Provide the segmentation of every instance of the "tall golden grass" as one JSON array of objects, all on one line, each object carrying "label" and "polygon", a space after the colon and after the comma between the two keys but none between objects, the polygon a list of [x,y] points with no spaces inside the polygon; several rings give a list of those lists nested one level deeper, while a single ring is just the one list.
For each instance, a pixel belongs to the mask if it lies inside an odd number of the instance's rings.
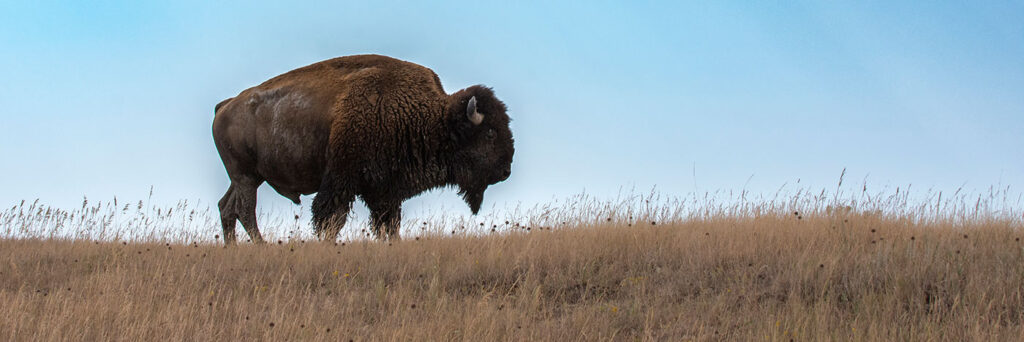
[{"label": "tall golden grass", "polygon": [[404,241],[378,242],[366,239],[359,222],[348,226],[349,235],[336,244],[312,242],[305,221],[289,217],[265,222],[270,245],[223,248],[214,236],[220,232],[213,214],[196,204],[157,209],[144,203],[88,203],[69,212],[27,202],[0,213],[0,339],[9,340],[500,340],[797,340],[1020,340],[1024,334],[1024,251],[1020,197],[1013,198],[1008,189],[991,189],[985,194],[910,194],[902,188],[870,194],[862,191],[808,191],[760,196],[724,192],[665,199],[654,193],[601,200],[582,195],[529,209],[512,208],[480,219],[441,215],[405,221]]}]

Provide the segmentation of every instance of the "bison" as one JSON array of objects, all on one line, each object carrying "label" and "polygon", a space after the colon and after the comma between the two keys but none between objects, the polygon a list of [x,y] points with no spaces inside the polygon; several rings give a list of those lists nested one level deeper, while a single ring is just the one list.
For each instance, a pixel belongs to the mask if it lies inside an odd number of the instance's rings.
[{"label": "bison", "polygon": [[235,225],[239,220],[254,243],[265,242],[257,226],[255,210],[258,187],[265,181],[281,195],[299,205],[300,195],[316,193],[312,206],[314,231],[321,240],[335,241],[357,196],[370,208],[372,231],[378,239],[399,238],[402,201],[430,189],[453,186],[475,214],[479,211],[486,187],[509,178],[514,150],[506,107],[487,86],[475,85],[449,95],[445,92],[437,75],[432,70],[416,64],[380,55],[358,55],[329,59],[282,74],[216,105],[212,129],[215,145],[230,179],[230,186],[219,203],[224,240],[228,246],[236,242]]}]

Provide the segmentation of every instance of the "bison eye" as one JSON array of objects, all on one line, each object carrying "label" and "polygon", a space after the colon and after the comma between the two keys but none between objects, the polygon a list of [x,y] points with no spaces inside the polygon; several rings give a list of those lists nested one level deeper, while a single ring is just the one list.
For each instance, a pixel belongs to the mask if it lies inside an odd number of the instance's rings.
[{"label": "bison eye", "polygon": [[485,134],[486,139],[489,140],[494,140],[496,136],[496,132],[492,129],[488,129]]}]

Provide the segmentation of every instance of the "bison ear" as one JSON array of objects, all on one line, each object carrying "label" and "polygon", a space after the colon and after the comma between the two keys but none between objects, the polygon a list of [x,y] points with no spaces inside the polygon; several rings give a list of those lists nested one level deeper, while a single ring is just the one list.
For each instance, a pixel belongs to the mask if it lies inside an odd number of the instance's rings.
[{"label": "bison ear", "polygon": [[471,122],[475,125],[481,124],[484,118],[484,114],[477,112],[477,101],[474,95],[468,102],[467,109],[466,113],[469,120]]}]

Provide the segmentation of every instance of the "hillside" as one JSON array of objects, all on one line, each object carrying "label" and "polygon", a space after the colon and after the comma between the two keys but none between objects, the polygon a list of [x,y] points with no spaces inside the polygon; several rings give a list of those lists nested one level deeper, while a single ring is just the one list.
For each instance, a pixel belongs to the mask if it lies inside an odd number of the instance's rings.
[{"label": "hillside", "polygon": [[62,238],[10,237],[0,240],[0,316],[0,339],[18,340],[468,340],[1019,340],[1024,332],[1024,237],[1019,221],[988,217],[919,219],[853,210],[794,212],[760,206],[761,214],[712,213],[701,218],[643,221],[625,215],[577,219],[555,228],[519,226],[484,234],[427,233],[396,242],[350,240],[336,245],[293,239],[260,246],[222,247],[214,241],[189,242],[101,241]]}]

